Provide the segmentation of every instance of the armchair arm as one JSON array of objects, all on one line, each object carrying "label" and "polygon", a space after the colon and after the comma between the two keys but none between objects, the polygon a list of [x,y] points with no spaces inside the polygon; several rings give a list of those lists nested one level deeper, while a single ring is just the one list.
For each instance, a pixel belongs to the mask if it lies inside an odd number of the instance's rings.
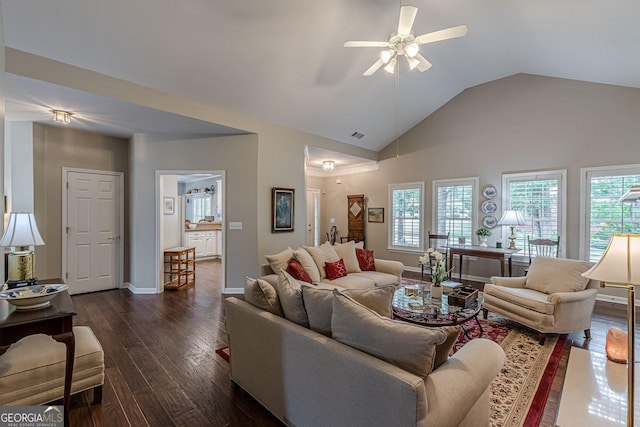
[{"label": "armchair arm", "polygon": [[404,266],[402,262],[390,260],[374,259],[376,271],[390,274],[398,276],[402,276],[401,275],[404,269]]},{"label": "armchair arm", "polygon": [[553,331],[559,333],[569,333],[577,331],[590,329],[591,325],[591,318],[595,304],[597,293],[597,289],[584,289],[586,290],[575,292],[562,292],[549,295],[547,299],[555,305],[554,314],[554,322]]},{"label": "armchair arm", "polygon": [[512,288],[523,288],[526,282],[526,276],[518,277],[506,277],[492,276],[490,279],[492,284]]},{"label": "armchair arm", "polygon": [[556,305],[563,303],[578,302],[586,300],[593,298],[597,295],[597,289],[586,289],[582,291],[572,292],[563,292],[553,293],[548,296],[548,301]]}]

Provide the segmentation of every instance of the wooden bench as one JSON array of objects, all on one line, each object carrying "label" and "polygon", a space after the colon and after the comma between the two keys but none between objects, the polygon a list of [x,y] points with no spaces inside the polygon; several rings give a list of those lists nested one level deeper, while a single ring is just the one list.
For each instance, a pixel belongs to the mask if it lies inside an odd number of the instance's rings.
[{"label": "wooden bench", "polygon": [[[0,406],[9,405],[41,405],[63,398],[66,349],[64,344],[56,342],[47,335],[37,334],[28,336],[13,344],[0,359]],[[104,352],[99,342],[90,328],[86,326],[73,327],[75,338],[75,355],[71,391],[71,395],[93,388],[93,403],[100,403],[102,396],[102,386],[104,382]]]}]

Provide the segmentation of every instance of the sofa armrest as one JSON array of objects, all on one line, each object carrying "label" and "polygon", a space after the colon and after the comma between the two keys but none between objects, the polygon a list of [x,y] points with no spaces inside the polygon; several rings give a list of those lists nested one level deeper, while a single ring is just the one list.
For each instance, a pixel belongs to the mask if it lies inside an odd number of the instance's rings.
[{"label": "sofa armrest", "polygon": [[563,292],[553,293],[548,296],[548,301],[554,304],[574,302],[578,302],[588,300],[596,297],[597,293],[597,289],[586,289],[582,291],[572,292]]},{"label": "sofa armrest", "polygon": [[269,264],[262,264],[260,267],[260,276],[265,276],[273,274],[277,274],[279,272],[274,272]]},{"label": "sofa armrest", "polygon": [[490,384],[497,375],[504,364],[506,357],[502,348],[494,342],[487,339],[480,338],[469,341],[444,364],[430,374],[425,381],[427,396],[429,425],[438,426],[456,426],[460,424],[466,415],[481,397],[487,399],[486,407],[489,408],[488,394],[483,397]]},{"label": "sofa armrest", "polygon": [[374,259],[376,271],[391,274],[397,276],[401,276],[404,269],[403,263],[396,261],[390,260]]},{"label": "sofa armrest", "polygon": [[526,276],[520,277],[506,277],[492,276],[490,279],[491,283],[495,285],[507,287],[512,288],[524,288],[526,281]]}]

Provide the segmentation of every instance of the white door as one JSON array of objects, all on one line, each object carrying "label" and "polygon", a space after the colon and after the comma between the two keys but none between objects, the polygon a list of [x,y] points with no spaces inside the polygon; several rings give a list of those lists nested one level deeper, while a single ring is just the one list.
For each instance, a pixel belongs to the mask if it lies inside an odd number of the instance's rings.
[{"label": "white door", "polygon": [[66,171],[67,196],[65,225],[63,240],[66,235],[66,270],[66,281],[71,294],[89,292],[117,288],[119,284],[119,272],[121,224],[121,173],[83,171]]},{"label": "white door", "polygon": [[307,224],[306,244],[309,246],[316,246],[320,244],[320,190],[314,189],[307,189]]}]

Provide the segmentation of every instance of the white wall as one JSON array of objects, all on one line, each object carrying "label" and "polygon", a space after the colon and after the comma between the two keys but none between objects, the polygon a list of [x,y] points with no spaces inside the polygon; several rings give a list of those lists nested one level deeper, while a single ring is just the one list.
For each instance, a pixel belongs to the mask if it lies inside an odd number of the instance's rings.
[{"label": "white wall", "polygon": [[162,233],[161,234],[162,239],[161,248],[164,249],[180,246],[181,242],[181,237],[184,226],[181,222],[179,213],[180,207],[178,196],[177,175],[163,175],[160,177],[161,183],[161,188],[162,198],[167,197],[172,197],[174,200],[174,210],[173,214],[164,214],[160,216]]},{"label": "white wall", "polygon": [[10,160],[13,166],[10,169],[10,176],[8,192],[8,198],[11,202],[11,209],[15,212],[34,212],[34,177],[33,144],[33,122],[7,122],[7,134],[9,139],[7,142],[10,146],[9,151],[11,156]]}]

